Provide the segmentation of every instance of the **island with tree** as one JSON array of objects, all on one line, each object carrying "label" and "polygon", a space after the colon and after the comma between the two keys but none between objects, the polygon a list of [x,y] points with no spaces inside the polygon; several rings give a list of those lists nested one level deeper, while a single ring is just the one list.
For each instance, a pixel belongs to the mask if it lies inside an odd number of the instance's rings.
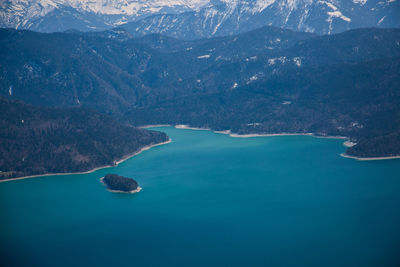
[{"label": "island with tree", "polygon": [[135,180],[131,178],[128,178],[114,174],[107,174],[106,176],[100,179],[103,184],[106,185],[107,189],[112,192],[123,193],[135,193],[140,192],[142,188],[141,188]]}]

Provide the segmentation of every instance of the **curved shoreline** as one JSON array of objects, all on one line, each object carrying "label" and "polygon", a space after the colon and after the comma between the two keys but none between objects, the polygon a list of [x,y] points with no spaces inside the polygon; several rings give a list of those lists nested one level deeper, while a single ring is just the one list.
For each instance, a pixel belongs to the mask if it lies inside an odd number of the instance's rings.
[{"label": "curved shoreline", "polygon": [[172,142],[171,138],[169,138],[169,140],[164,142],[150,145],[146,146],[135,152],[131,154],[125,156],[121,159],[117,161],[116,160],[114,165],[109,165],[97,167],[88,171],[83,172],[61,173],[50,173],[42,174],[27,176],[12,178],[0,180],[0,183],[5,182],[21,180],[34,178],[52,176],[72,175],[87,174],[92,173],[98,170],[103,169],[115,167],[119,165],[121,163],[141,153],[154,147],[164,145]]},{"label": "curved shoreline", "polygon": [[132,194],[140,192],[142,189],[142,187],[138,186],[137,189],[129,191],[115,190],[109,189],[107,185],[104,181],[104,178],[106,177],[103,177],[99,179],[101,183],[105,186],[106,186],[107,191],[114,193],[121,193]]},{"label": "curved shoreline", "polygon": [[137,128],[145,129],[149,128],[162,127],[169,127],[173,125],[167,124],[156,124],[154,125],[149,125],[137,126]]},{"label": "curved shoreline", "polygon": [[[322,136],[316,135],[312,133],[291,133],[269,134],[237,134],[233,133],[229,130],[221,131],[214,131],[208,128],[204,128],[192,127],[188,125],[178,124],[179,125],[161,124],[157,124],[155,125],[147,125],[137,127],[145,129],[147,128],[168,127],[173,127],[177,129],[198,130],[207,131],[211,131],[218,134],[223,134],[228,135],[234,138],[244,138],[263,137],[286,136],[310,136],[316,138],[341,139],[345,139],[347,140],[342,144],[347,147],[355,146],[355,143],[351,142],[349,137],[341,136]],[[5,182],[42,177],[52,176],[71,175],[87,174],[92,173],[98,170],[103,169],[115,167],[121,163],[141,153],[154,147],[170,143],[173,141],[169,138],[169,140],[161,143],[149,145],[142,148],[138,151],[123,157],[123,158],[115,162],[115,165],[109,165],[105,166],[97,167],[88,171],[83,172],[61,173],[50,173],[27,176],[6,179],[0,180],[0,183]],[[346,153],[341,153],[340,156],[346,158],[362,161],[388,160],[395,159],[400,159],[400,156],[393,156],[371,157],[360,157],[347,155]]]},{"label": "curved shoreline", "polygon": [[[150,125],[142,126],[147,128],[158,127],[173,127],[177,129],[200,130],[207,130],[211,131],[215,133],[228,135],[234,138],[244,138],[263,137],[286,136],[310,136],[316,138],[340,139],[347,140],[342,144],[346,147],[353,147],[357,143],[352,142],[349,137],[343,136],[328,136],[330,135],[324,136],[316,135],[312,133],[289,133],[267,134],[239,134],[233,133],[229,130],[219,131],[214,131],[210,129],[206,128],[191,127],[191,126],[182,124],[176,125],[170,125],[167,124],[163,125]],[[340,156],[361,161],[387,160],[396,159],[400,159],[400,156],[393,156],[371,157],[360,157],[347,155],[346,153],[341,153]]]},{"label": "curved shoreline", "polygon": [[345,158],[347,158],[354,159],[360,161],[370,161],[383,160],[400,159],[400,156],[393,156],[375,157],[360,157],[348,155],[346,153],[342,153],[339,155]]},{"label": "curved shoreline", "polygon": [[[231,130],[218,131],[214,131],[211,129],[207,128],[203,128],[193,127],[186,125],[171,125],[169,126],[174,127],[177,129],[201,130],[207,130],[211,131],[215,133],[228,135],[234,138],[243,138],[264,137],[285,136],[311,136],[317,138],[339,139],[344,139],[348,140],[351,139],[345,136],[328,136],[316,135],[313,133],[283,133],[261,134],[242,134],[232,133]],[[159,127],[156,125],[150,125],[146,128],[157,127]]]}]

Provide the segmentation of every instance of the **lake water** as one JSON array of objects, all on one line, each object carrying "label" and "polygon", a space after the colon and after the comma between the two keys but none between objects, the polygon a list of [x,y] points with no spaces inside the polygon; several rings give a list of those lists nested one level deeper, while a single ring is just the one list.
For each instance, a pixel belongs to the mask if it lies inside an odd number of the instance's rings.
[{"label": "lake water", "polygon": [[[344,151],[343,140],[321,139],[305,136],[289,136],[246,138],[236,138],[207,131],[180,130],[166,127],[158,129],[166,132],[174,142],[153,148],[113,168],[99,170],[91,174],[44,177],[0,183],[1,220],[0,225],[0,260],[2,266],[400,266],[400,160],[362,162],[338,156]],[[108,192],[98,180],[109,172],[136,179],[144,190],[133,195]]]}]

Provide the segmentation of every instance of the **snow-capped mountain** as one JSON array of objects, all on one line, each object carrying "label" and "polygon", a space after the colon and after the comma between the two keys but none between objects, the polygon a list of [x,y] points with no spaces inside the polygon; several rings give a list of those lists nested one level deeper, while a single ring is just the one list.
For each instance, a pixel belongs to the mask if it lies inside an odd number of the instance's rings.
[{"label": "snow-capped mountain", "polygon": [[197,10],[209,2],[209,0],[0,0],[0,26],[21,29],[29,29],[48,32],[73,28],[80,30],[98,29],[99,30],[116,26],[136,19],[141,17],[159,13],[173,13]]},{"label": "snow-capped mountain", "polygon": [[160,33],[178,38],[189,39],[235,34],[268,25],[300,31],[313,32],[319,34],[328,34],[342,32],[350,29],[366,27],[400,27],[400,0],[299,0],[212,0],[208,5],[196,12],[189,12],[181,14],[154,15],[123,26],[133,34],[140,35],[151,33]]},{"label": "snow-capped mountain", "polygon": [[134,35],[139,36],[151,33],[160,33],[179,38],[188,39],[235,34],[268,25],[300,31],[314,32],[320,34],[336,33],[355,28],[368,27],[400,27],[400,0],[0,0],[0,27],[8,27],[22,29],[28,29],[45,32],[62,31],[73,28],[79,30],[103,30],[122,25]]}]

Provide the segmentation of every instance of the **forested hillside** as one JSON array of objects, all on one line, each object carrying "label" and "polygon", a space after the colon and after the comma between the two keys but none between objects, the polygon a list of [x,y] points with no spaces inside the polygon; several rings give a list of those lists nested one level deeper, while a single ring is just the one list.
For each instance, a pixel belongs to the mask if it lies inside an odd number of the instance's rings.
[{"label": "forested hillside", "polygon": [[[43,34],[26,31],[0,30],[0,54],[1,94],[12,99],[21,99],[31,104],[61,107],[90,107],[124,122],[139,125],[158,123],[183,124],[242,133],[312,132],[319,135],[341,135],[349,137],[359,144],[348,150],[348,154],[366,157],[399,155],[398,123],[400,115],[399,99],[400,77],[400,29],[358,29],[334,35],[318,36],[270,27],[264,27],[257,30],[233,36],[187,41],[183,41],[160,35],[151,35],[134,39],[122,29],[95,34],[78,32]],[[59,47],[56,52],[49,47]]]},{"label": "forested hillside", "polygon": [[61,109],[57,108],[35,107],[20,102],[10,101],[0,98],[0,179],[48,173],[62,173],[87,171],[97,167],[113,165],[115,161],[135,152],[148,145],[166,141],[168,137],[163,133],[138,129],[130,126],[123,125],[104,115],[82,108]]}]

